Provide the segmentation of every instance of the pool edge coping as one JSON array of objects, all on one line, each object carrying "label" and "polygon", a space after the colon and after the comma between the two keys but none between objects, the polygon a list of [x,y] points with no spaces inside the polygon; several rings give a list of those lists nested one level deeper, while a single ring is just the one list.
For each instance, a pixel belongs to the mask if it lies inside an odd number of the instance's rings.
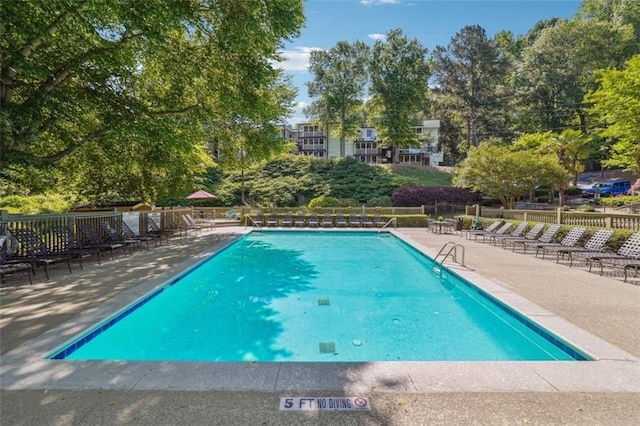
[{"label": "pool edge coping", "polygon": [[[75,318],[0,356],[0,381],[2,389],[131,389],[277,391],[302,391],[327,390],[429,392],[573,391],[640,392],[640,370],[637,358],[578,327],[468,268],[455,268],[455,273],[525,315],[587,354],[594,357],[595,361],[568,361],[444,362],[436,361],[348,363],[308,363],[282,362],[260,363],[122,362],[80,362],[45,359],[41,358],[73,337],[178,275],[200,264],[189,259],[162,274],[141,282],[97,306],[81,313]],[[431,258],[435,257],[435,251],[394,230],[389,230],[398,238]],[[226,245],[202,254],[208,256],[223,249]]]}]

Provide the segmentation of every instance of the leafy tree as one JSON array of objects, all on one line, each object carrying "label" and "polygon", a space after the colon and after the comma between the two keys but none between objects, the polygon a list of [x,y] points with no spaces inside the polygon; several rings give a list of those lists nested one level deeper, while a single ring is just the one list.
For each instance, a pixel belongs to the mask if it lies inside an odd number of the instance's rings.
[{"label": "leafy tree", "polygon": [[[260,100],[282,77],[271,67],[283,40],[297,35],[304,20],[302,2],[297,0],[238,2],[234,0],[219,0],[207,2],[152,0],[142,2],[135,0],[107,1],[43,0],[6,2],[0,10],[4,33],[0,40],[2,79],[0,83],[0,143],[3,179],[20,177],[3,171],[20,169],[25,164],[34,169],[50,165],[61,171],[65,181],[50,182],[52,186],[66,186],[96,200],[114,196],[150,199],[163,195],[180,194],[192,186],[194,172],[204,170],[211,162],[207,148],[208,129],[220,117],[226,121],[231,116],[277,118],[283,115],[280,104],[276,113]],[[24,186],[32,184],[27,180],[13,183]]]},{"label": "leafy tree", "polygon": [[353,134],[359,123],[357,112],[362,103],[365,88],[368,78],[369,47],[362,42],[357,41],[352,44],[345,41],[340,41],[328,51],[318,50],[311,52],[309,69],[314,79],[307,84],[310,96],[316,99],[310,107],[305,110],[306,114],[313,116],[327,126],[330,122],[339,122],[340,142],[340,156],[345,156],[345,140],[348,134]]},{"label": "leafy tree", "polygon": [[620,71],[612,69],[601,72],[599,77],[600,87],[585,98],[592,104],[590,112],[596,116],[602,124],[600,135],[610,141],[609,157],[602,164],[609,167],[623,167],[636,173],[640,172],[640,55],[636,55],[626,63],[626,67]]},{"label": "leafy tree", "polygon": [[498,117],[506,117],[504,106],[507,94],[505,90],[508,62],[505,55],[496,42],[487,38],[485,31],[482,27],[476,25],[465,27],[453,37],[448,47],[437,46],[431,57],[435,87],[436,111],[455,111],[465,126],[457,130],[464,135],[466,147],[461,151],[465,151],[471,146],[478,146],[481,134],[495,134],[505,127],[504,122],[499,125],[495,122]]},{"label": "leafy tree", "polygon": [[560,132],[565,129],[577,127],[586,134],[587,128],[587,117],[583,99],[584,95],[595,87],[595,69],[621,66],[639,47],[634,38],[633,28],[628,25],[575,18],[571,20],[559,20],[553,25],[540,30],[534,42],[524,48],[517,68],[520,130],[529,133],[544,131]]},{"label": "leafy tree", "polygon": [[[543,154],[555,154],[559,162],[569,175],[573,177],[574,186],[577,186],[577,182],[578,174],[584,171],[586,161],[596,152],[597,147],[592,138],[584,134],[580,130],[566,129],[559,133],[555,133],[549,132],[523,135],[512,145],[512,149],[517,150],[523,149],[528,150],[535,150]],[[567,185],[563,185],[563,190]]]},{"label": "leafy tree", "polygon": [[513,208],[516,201],[532,191],[535,186],[542,185],[560,186],[568,179],[568,174],[558,162],[557,157],[551,154],[543,155],[536,151],[513,151],[507,147],[484,144],[471,149],[468,156],[461,164],[454,178],[454,185],[482,192],[484,196],[495,197],[507,208]]},{"label": "leafy tree", "polygon": [[619,25],[629,24],[633,27],[636,41],[640,45],[640,3],[636,0],[583,0],[580,9],[578,13],[578,17],[588,20],[592,20]]},{"label": "leafy tree", "polygon": [[[409,40],[398,28],[388,32],[384,41],[379,39],[374,43],[370,65],[371,83],[370,92],[377,100],[382,108],[376,127],[379,140],[383,146],[410,147],[419,145],[417,134],[412,128],[420,119],[419,113],[426,109],[430,71],[426,58],[427,50],[417,39]],[[397,148],[394,155],[398,156]]]}]

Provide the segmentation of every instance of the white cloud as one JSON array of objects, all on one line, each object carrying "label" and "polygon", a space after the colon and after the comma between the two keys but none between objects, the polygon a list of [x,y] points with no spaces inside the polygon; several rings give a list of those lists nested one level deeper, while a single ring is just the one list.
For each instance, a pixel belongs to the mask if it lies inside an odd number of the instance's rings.
[{"label": "white cloud", "polygon": [[276,67],[281,68],[286,71],[308,71],[310,52],[317,50],[322,50],[324,49],[313,47],[298,47],[293,50],[289,50],[280,52],[285,61],[281,62],[277,62],[274,64]]},{"label": "white cloud", "polygon": [[400,3],[400,0],[360,0],[360,4],[367,6],[373,6],[383,4],[396,4]]},{"label": "white cloud", "polygon": [[375,40],[380,40],[384,41],[386,39],[386,35],[385,34],[377,33],[373,33],[371,34],[367,34],[368,38]]},{"label": "white cloud", "polygon": [[289,118],[288,123],[294,126],[300,123],[306,123],[308,120],[303,113],[303,109],[309,104],[303,101],[298,101],[293,110],[292,116]]}]

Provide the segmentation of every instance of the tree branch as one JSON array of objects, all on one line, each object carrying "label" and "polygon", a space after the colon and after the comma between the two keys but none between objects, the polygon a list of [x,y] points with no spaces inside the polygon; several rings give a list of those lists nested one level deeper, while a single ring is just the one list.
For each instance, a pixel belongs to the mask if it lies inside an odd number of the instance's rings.
[{"label": "tree branch", "polygon": [[79,144],[71,146],[51,156],[45,157],[41,157],[40,161],[47,164],[57,163],[66,157],[72,154],[87,143],[94,140],[99,139],[105,136],[109,133],[109,130],[105,129],[98,130],[100,131],[93,132],[85,136]]},{"label": "tree branch", "polygon": [[128,43],[141,37],[141,33],[135,33],[125,32],[119,42],[109,45],[90,50],[69,61],[64,67],[54,72],[44,81],[38,87],[22,104],[24,106],[32,105],[39,94],[49,92],[72,76],[72,69],[92,58],[95,58],[108,53],[116,51]]},{"label": "tree branch", "polygon": [[20,70],[24,60],[28,58],[34,50],[44,42],[45,38],[57,32],[61,22],[69,16],[76,13],[87,1],[83,1],[69,10],[61,14],[41,33],[29,41],[20,49],[18,57],[11,63],[6,65],[0,72],[2,78],[0,81],[0,98],[4,105],[8,105],[12,95],[12,91],[13,80]]}]

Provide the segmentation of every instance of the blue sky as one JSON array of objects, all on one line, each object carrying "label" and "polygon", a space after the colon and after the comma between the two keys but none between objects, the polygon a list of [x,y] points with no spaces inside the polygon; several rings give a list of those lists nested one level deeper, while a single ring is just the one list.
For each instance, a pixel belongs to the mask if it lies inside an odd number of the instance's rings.
[{"label": "blue sky", "polygon": [[290,75],[299,91],[297,99],[298,105],[289,123],[294,124],[305,121],[302,108],[311,101],[305,83],[312,78],[307,70],[309,54],[313,49],[329,49],[342,40],[353,42],[358,40],[371,44],[392,29],[400,28],[407,37],[418,39],[431,52],[438,45],[447,46],[454,35],[467,25],[481,25],[490,37],[502,30],[508,30],[517,35],[525,34],[539,21],[555,17],[564,18],[572,17],[579,9],[581,1],[577,0],[306,0],[304,4],[306,21],[300,37],[285,45],[283,55],[287,60],[280,65]]}]

